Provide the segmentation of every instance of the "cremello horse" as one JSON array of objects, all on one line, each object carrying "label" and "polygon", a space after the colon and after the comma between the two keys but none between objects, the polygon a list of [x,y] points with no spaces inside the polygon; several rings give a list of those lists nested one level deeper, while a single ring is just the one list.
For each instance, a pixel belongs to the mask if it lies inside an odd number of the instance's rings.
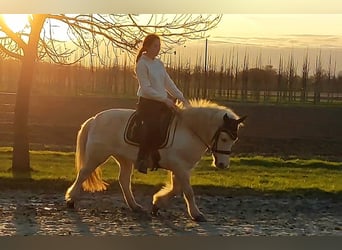
[{"label": "cremello horse", "polygon": [[[159,165],[163,168],[171,171],[171,183],[153,195],[152,213],[156,213],[160,207],[165,207],[170,199],[176,195],[183,194],[187,205],[188,212],[192,219],[198,221],[204,221],[205,218],[196,205],[193,189],[190,184],[190,174],[191,170],[209,147],[213,154],[215,166],[219,168],[227,168],[229,164],[230,151],[237,138],[237,132],[245,117],[240,118],[231,110],[206,100],[190,100],[191,106],[187,108],[180,108],[175,119],[179,119],[173,142],[171,146],[159,150],[160,158]],[[74,203],[79,198],[81,189],[92,192],[105,190],[107,185],[101,178],[101,171],[98,167],[110,157],[114,157],[120,165],[119,181],[126,203],[134,211],[143,209],[136,201],[131,190],[131,177],[135,160],[137,156],[138,147],[126,143],[124,139],[124,132],[128,119],[135,110],[125,109],[110,109],[97,114],[83,123],[77,135],[76,158],[75,166],[78,173],[76,179],[66,192],[65,197],[68,207],[74,207]]]}]

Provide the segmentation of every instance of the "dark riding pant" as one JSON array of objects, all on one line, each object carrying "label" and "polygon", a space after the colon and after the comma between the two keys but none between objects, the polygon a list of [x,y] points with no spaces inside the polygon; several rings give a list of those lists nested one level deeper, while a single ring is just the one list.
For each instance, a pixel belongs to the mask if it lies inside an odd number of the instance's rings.
[{"label": "dark riding pant", "polygon": [[139,99],[137,106],[137,116],[139,120],[141,126],[140,141],[140,145],[138,155],[138,159],[147,159],[153,151],[157,150],[160,142],[158,140],[160,136],[161,120],[162,116],[168,113],[172,112],[168,106],[162,102],[141,97]]}]

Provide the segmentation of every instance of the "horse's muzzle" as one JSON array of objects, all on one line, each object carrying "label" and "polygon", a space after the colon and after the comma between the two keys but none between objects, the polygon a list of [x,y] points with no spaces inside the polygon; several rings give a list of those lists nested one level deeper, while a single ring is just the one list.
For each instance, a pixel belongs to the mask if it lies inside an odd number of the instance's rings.
[{"label": "horse's muzzle", "polygon": [[223,162],[218,162],[216,165],[217,168],[221,169],[225,169],[229,167],[229,163],[227,164],[221,163]]}]

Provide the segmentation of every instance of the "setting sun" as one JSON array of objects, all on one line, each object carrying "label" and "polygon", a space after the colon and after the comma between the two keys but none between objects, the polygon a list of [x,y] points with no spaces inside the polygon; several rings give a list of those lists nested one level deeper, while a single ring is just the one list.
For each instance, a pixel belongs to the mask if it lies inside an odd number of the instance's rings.
[{"label": "setting sun", "polygon": [[15,32],[18,32],[24,29],[25,25],[28,24],[28,14],[4,14],[2,15],[4,19],[4,20],[11,30]]}]

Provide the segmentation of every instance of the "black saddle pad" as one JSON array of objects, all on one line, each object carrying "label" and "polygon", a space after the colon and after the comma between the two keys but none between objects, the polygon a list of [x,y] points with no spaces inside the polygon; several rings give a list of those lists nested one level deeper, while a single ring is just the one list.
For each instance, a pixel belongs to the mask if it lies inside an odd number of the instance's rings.
[{"label": "black saddle pad", "polygon": [[[176,128],[176,123],[173,127],[173,121],[175,117],[175,114],[170,112],[171,113],[166,113],[161,116],[160,123],[160,128],[159,133],[154,134],[153,136],[153,140],[157,141],[158,149],[163,148],[168,144],[171,130],[172,130],[172,127]],[[124,136],[125,142],[129,144],[139,146],[140,142],[140,123],[137,118],[137,113],[135,112],[137,111],[133,112],[128,121],[125,129]]]}]

